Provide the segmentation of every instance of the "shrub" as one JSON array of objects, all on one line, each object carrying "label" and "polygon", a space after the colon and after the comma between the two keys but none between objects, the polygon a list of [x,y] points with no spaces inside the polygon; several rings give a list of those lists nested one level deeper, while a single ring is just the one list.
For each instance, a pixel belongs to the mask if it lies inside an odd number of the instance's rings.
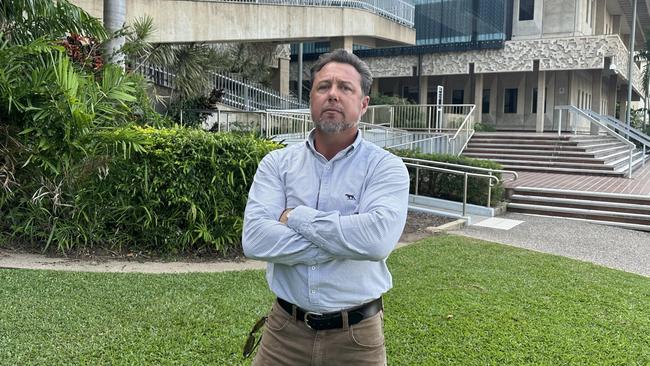
[{"label": "shrub", "polygon": [[[420,195],[456,201],[462,201],[464,184],[464,177],[460,175],[429,170],[419,170],[418,192]],[[390,150],[398,156],[415,158],[491,169],[502,169],[501,165],[495,162],[459,156],[444,154],[427,154],[406,150]],[[479,205],[487,205],[488,179],[468,177],[467,202]],[[498,183],[492,187],[491,205],[504,199],[504,188],[502,184]],[[416,168],[408,167],[409,173],[411,180],[411,192],[415,192],[416,174]],[[496,178],[501,178],[501,174],[495,174]],[[472,170],[466,170],[475,173],[482,173]],[[464,170],[460,168],[450,168],[457,170]]]},{"label": "shrub", "polygon": [[250,185],[258,163],[265,154],[280,146],[270,141],[260,140],[248,135],[212,134],[201,130],[180,127],[161,129],[149,127],[127,126],[100,130],[89,134],[88,138],[93,154],[79,163],[68,178],[52,182],[48,189],[40,191],[38,199],[23,199],[8,212],[14,236],[47,248],[53,242],[59,251],[82,250],[96,247],[173,254],[191,251],[217,251],[224,255],[241,253],[240,242],[243,214]]},{"label": "shrub", "polygon": [[491,125],[484,123],[475,123],[474,126],[474,130],[477,132],[495,132],[496,130],[496,128]]}]

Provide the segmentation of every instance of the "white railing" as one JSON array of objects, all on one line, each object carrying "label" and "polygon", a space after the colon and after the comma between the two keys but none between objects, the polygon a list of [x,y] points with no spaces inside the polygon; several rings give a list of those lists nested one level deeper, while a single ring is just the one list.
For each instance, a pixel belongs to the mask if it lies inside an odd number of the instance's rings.
[{"label": "white railing", "polygon": [[[451,106],[444,106],[449,111],[456,109],[459,113],[464,110],[470,110],[465,115],[461,123],[454,123],[455,129],[440,129],[449,132],[429,132],[425,129],[413,129],[409,130],[392,127],[388,124],[375,124],[364,122],[359,122],[358,128],[365,139],[376,144],[381,147],[402,150],[406,149],[428,154],[434,153],[460,155],[474,132],[473,125],[473,117],[474,105],[466,106],[462,105],[455,108]],[[203,128],[218,131],[229,131],[234,129],[250,131],[256,131],[268,138],[296,141],[306,138],[308,133],[314,126],[308,109],[295,110],[269,110],[263,111],[250,112],[201,110],[198,112],[211,114],[203,124]]]},{"label": "white railing", "polygon": [[565,131],[571,131],[575,134],[592,134],[594,130],[605,133],[607,135],[616,139],[625,145],[629,151],[627,178],[632,178],[633,162],[633,156],[636,145],[623,137],[610,128],[603,122],[597,118],[572,105],[565,105],[563,106],[556,106],[555,109],[559,111],[558,116],[558,135],[561,135],[562,131],[562,111],[566,111],[567,122]]},{"label": "white railing", "polygon": [[[275,109],[299,109],[308,107],[307,103],[301,102],[296,98],[286,95],[282,95],[272,89],[259,84],[246,81],[236,76],[223,74],[214,72],[212,75],[212,88],[223,91],[223,93],[219,102],[245,111]],[[175,75],[165,68],[152,65],[147,65],[139,69],[141,73],[153,81],[155,84],[169,88],[174,88]]]},{"label": "white railing", "polygon": [[223,2],[250,3],[260,4],[281,5],[306,6],[340,7],[360,9],[369,11],[396,22],[410,27],[414,27],[414,5],[402,0],[210,0],[208,1]]},{"label": "white railing", "polygon": [[461,105],[441,104],[443,105],[382,105],[370,106],[366,114],[362,117],[362,121],[372,124],[376,124],[403,129],[441,133],[455,133],[460,127],[474,111],[474,105],[470,104],[465,105]]},{"label": "white railing", "polygon": [[[426,170],[457,175],[462,175],[464,180],[463,188],[462,209],[462,217],[467,217],[466,211],[468,191],[468,178],[473,177],[477,178],[488,179],[488,202],[487,207],[490,207],[491,194],[492,186],[500,181],[496,176],[487,174],[473,173],[462,170],[450,169],[414,163],[405,161],[404,164],[409,168],[415,168],[415,178],[414,195],[419,195],[420,170]],[[463,167],[467,169],[472,167]]]}]

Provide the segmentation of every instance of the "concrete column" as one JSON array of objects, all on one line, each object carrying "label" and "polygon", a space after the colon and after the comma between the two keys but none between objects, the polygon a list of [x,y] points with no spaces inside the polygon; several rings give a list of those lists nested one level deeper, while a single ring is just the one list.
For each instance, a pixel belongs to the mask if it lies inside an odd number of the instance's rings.
[{"label": "concrete column", "polygon": [[419,104],[424,105],[424,104],[428,104],[428,80],[428,76],[420,76],[419,79]]},{"label": "concrete column", "polygon": [[289,77],[290,59],[282,58],[278,58],[278,66],[274,73],[272,80],[273,88],[279,92],[284,95],[289,95]]},{"label": "concrete column", "polygon": [[340,49],[341,48],[345,49],[350,52],[352,52],[353,48],[353,37],[337,37],[335,38],[331,38],[330,41],[330,50]]},{"label": "concrete column", "polygon": [[374,77],[371,87],[370,95],[374,97],[380,95],[379,84],[379,79],[375,78]]},{"label": "concrete column", "polygon": [[608,110],[606,111],[607,115],[614,117],[615,116],[617,97],[618,77],[615,75],[611,75],[608,81]]},{"label": "concrete column", "polygon": [[475,74],[474,102],[475,106],[475,123],[482,123],[482,109],[483,91],[483,87],[484,81],[483,74]]},{"label": "concrete column", "polygon": [[601,35],[605,34],[605,23],[607,14],[606,9],[606,0],[596,0],[596,5],[594,10],[595,14],[595,22],[594,35]]},{"label": "concrete column", "polygon": [[[600,114],[601,113],[602,97],[602,69],[597,70],[592,70],[592,99],[590,108],[593,111]],[[597,134],[599,129],[595,124],[591,124],[590,133],[593,134]]]},{"label": "concrete column", "polygon": [[544,119],[545,115],[544,110],[545,97],[546,85],[546,71],[538,71],[537,84],[537,100],[532,103],[537,103],[536,124],[536,132],[540,133],[544,132]]},{"label": "concrete column", "polygon": [[517,106],[517,116],[521,122],[521,126],[525,126],[525,118],[526,112],[525,108],[526,84],[526,73],[520,73],[520,80],[518,85]]},{"label": "concrete column", "polygon": [[495,127],[497,124],[498,118],[497,118],[500,108],[497,104],[498,102],[498,96],[500,91],[498,86],[498,82],[499,74],[493,74],[492,81],[490,85],[490,114],[492,117],[492,119],[495,123]]},{"label": "concrete column", "polygon": [[616,15],[612,17],[612,34],[616,34],[620,35],[621,29],[621,17],[620,15]]}]

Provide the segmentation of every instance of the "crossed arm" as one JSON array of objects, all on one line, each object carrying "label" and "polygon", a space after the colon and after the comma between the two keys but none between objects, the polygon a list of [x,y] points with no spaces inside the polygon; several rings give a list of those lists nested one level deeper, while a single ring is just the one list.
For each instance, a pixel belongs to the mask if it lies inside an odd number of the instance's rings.
[{"label": "crossed arm", "polygon": [[[370,260],[378,261],[387,257],[393,249],[401,234],[406,218],[408,199],[409,180],[407,170],[398,159],[390,159],[377,166],[360,202],[360,213],[343,217],[338,211],[321,211],[305,206],[290,208],[285,207],[286,197],[284,188],[272,156],[267,156],[261,162],[251,188],[245,214],[243,236],[243,246],[245,255],[250,258],[289,265],[302,264],[317,264],[337,259]],[[286,216],[290,210],[291,214],[287,221]]]}]

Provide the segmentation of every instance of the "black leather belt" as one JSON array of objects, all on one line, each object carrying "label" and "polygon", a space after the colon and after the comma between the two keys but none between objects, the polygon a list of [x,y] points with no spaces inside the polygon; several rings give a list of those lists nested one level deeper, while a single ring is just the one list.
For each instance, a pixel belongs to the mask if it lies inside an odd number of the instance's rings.
[{"label": "black leather belt", "polygon": [[279,305],[284,311],[291,315],[293,314],[293,309],[296,308],[296,319],[305,323],[310,328],[314,330],[322,330],[343,328],[343,312],[348,312],[348,327],[356,324],[369,317],[373,316],[383,309],[382,297],[365,304],[339,312],[325,313],[319,313],[306,311],[280,298],[277,299]]}]

